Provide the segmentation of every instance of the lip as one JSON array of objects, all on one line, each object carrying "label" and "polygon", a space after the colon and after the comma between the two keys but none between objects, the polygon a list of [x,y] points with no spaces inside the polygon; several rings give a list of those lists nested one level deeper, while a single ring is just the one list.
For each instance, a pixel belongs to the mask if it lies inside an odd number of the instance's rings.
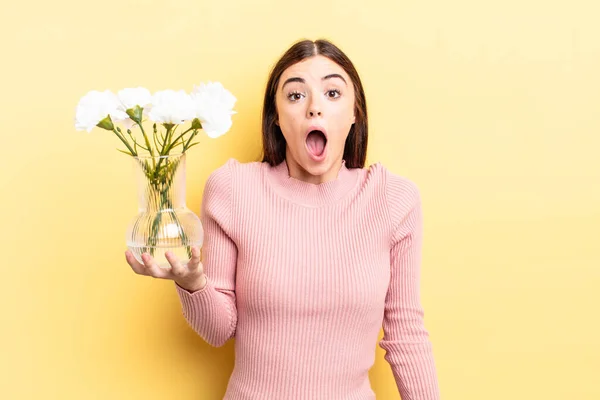
[{"label": "lip", "polygon": [[[309,156],[311,159],[317,162],[323,161],[326,157],[328,148],[327,144],[329,140],[326,129],[324,127],[317,125],[310,125],[305,133],[305,138],[304,143]],[[307,145],[306,140],[309,134],[315,130],[319,130],[324,134],[326,142],[323,152],[320,156],[316,156],[309,150]]]}]

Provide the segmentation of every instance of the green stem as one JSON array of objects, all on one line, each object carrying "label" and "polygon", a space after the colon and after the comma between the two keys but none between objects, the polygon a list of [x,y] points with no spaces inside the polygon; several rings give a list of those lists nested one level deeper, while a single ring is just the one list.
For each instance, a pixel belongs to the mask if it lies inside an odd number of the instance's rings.
[{"label": "green stem", "polygon": [[197,135],[198,131],[199,130],[194,130],[193,134],[189,136],[187,143],[185,143],[183,148],[183,152],[185,152],[188,148],[192,139]]},{"label": "green stem", "polygon": [[184,135],[193,129],[191,127],[185,131],[178,136],[169,147],[167,150],[167,152],[171,150]]},{"label": "green stem", "polygon": [[117,136],[125,145],[130,151],[132,156],[136,156],[137,154],[137,152],[133,149],[131,147],[126,138],[121,135],[117,130],[116,128],[113,128],[113,131]]},{"label": "green stem", "polygon": [[157,149],[159,148],[157,140],[157,134],[156,123],[154,123],[153,126],[153,140],[155,145]]},{"label": "green stem", "polygon": [[152,158],[153,165],[156,169],[156,163],[153,157],[154,157],[154,153],[151,146],[149,141],[142,124],[139,122],[137,122],[140,128],[147,146],[149,150],[147,151],[149,151]]},{"label": "green stem", "polygon": [[[174,125],[169,127],[168,126],[165,140],[163,143],[163,147],[160,152],[159,154],[162,155],[166,155],[169,151],[165,152],[165,144],[166,144],[169,137],[174,129],[175,129],[176,125]],[[154,168],[155,170],[155,175],[154,173],[155,178],[158,177],[158,171],[162,162],[164,158],[165,157],[161,158],[160,158],[157,165],[156,164]],[[167,148],[167,150],[171,150],[168,147]]]},{"label": "green stem", "polygon": [[182,227],[178,217],[173,208],[172,200],[169,194],[178,165],[178,162],[165,166],[164,182],[156,182],[150,185],[153,189],[152,197],[148,201],[153,201],[152,199],[158,192],[160,199],[160,206],[152,224],[149,239],[149,244],[152,255],[157,244],[157,236],[163,212],[169,212],[171,215],[181,233],[181,239],[186,245],[187,257],[192,258],[191,248],[188,242],[188,238]]},{"label": "green stem", "polygon": [[[168,138],[169,140],[169,134],[173,128],[173,126],[169,126],[167,129],[166,136],[163,141],[162,148],[158,153],[162,156],[166,155],[165,151],[165,143],[166,145]],[[160,168],[160,164],[162,164],[163,157],[158,160],[158,166],[157,164],[154,168],[154,178],[158,177],[158,169]]]},{"label": "green stem", "polygon": [[[129,130],[128,128],[127,132],[132,139],[134,143],[134,148],[137,152],[137,146],[138,146],[143,149],[149,151],[149,149],[148,149],[137,142],[137,141],[131,132],[130,128]],[[118,127],[117,130],[122,133],[120,129]],[[123,136],[125,136],[124,133]]]},{"label": "green stem", "polygon": [[178,126],[179,125],[174,125],[168,130],[167,135],[166,149],[164,154],[168,154],[168,151],[170,151],[172,140],[173,135]]},{"label": "green stem", "polygon": [[168,144],[168,141],[171,129],[173,129],[173,125],[167,125],[163,124],[163,125],[166,129],[164,136],[161,134],[162,143],[162,147],[159,153],[162,155],[164,155],[166,154],[165,150]]}]

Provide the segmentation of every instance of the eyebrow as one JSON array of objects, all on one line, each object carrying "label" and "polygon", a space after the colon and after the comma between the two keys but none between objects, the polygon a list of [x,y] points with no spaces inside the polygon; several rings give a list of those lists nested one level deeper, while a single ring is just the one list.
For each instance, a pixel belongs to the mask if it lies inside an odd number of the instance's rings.
[{"label": "eyebrow", "polygon": [[[339,74],[335,73],[327,75],[321,79],[323,81],[334,78],[340,78],[347,86],[347,83],[343,76]],[[284,83],[282,87],[282,89],[284,88],[286,84],[294,82],[305,83],[305,79],[298,77],[292,77],[287,79]]]}]

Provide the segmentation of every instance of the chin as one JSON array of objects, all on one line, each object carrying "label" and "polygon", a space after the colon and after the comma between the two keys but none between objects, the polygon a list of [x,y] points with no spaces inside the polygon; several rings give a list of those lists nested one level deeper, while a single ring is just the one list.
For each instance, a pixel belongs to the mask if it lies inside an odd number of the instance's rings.
[{"label": "chin", "polygon": [[303,157],[301,167],[307,172],[312,175],[317,176],[325,175],[333,169],[337,169],[337,166],[341,165],[342,161],[343,154],[340,152],[338,156],[334,156],[331,151],[333,149],[329,149],[330,153],[323,160],[317,161],[313,160],[309,155],[305,155],[305,157]]},{"label": "chin", "polygon": [[312,175],[317,176],[323,175],[328,172],[331,168],[331,163],[326,159],[317,163],[309,158],[302,164],[303,169]]}]

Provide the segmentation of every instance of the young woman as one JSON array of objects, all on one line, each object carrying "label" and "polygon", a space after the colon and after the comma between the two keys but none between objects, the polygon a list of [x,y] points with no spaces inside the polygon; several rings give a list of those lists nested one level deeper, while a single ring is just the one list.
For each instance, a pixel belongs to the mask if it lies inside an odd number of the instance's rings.
[{"label": "young woman", "polygon": [[202,207],[202,220],[205,232],[201,263],[199,248],[193,248],[193,259],[185,265],[169,256],[170,269],[160,269],[146,253],[141,265],[127,252],[126,259],[137,274],[174,280],[185,318],[196,332],[212,346],[221,346],[235,336],[235,365],[224,399],[243,400],[375,399],[367,374],[374,362],[379,330],[385,330],[381,342],[403,400],[438,400],[439,394],[436,369],[419,295],[422,230],[421,200],[417,185],[405,178],[392,173],[379,163],[364,168],[367,145],[367,109],[362,83],[351,61],[339,48],[325,40],[296,42],[275,65],[266,88],[262,123],[264,159],[260,162],[240,163],[233,158],[212,173],[206,183]]}]

